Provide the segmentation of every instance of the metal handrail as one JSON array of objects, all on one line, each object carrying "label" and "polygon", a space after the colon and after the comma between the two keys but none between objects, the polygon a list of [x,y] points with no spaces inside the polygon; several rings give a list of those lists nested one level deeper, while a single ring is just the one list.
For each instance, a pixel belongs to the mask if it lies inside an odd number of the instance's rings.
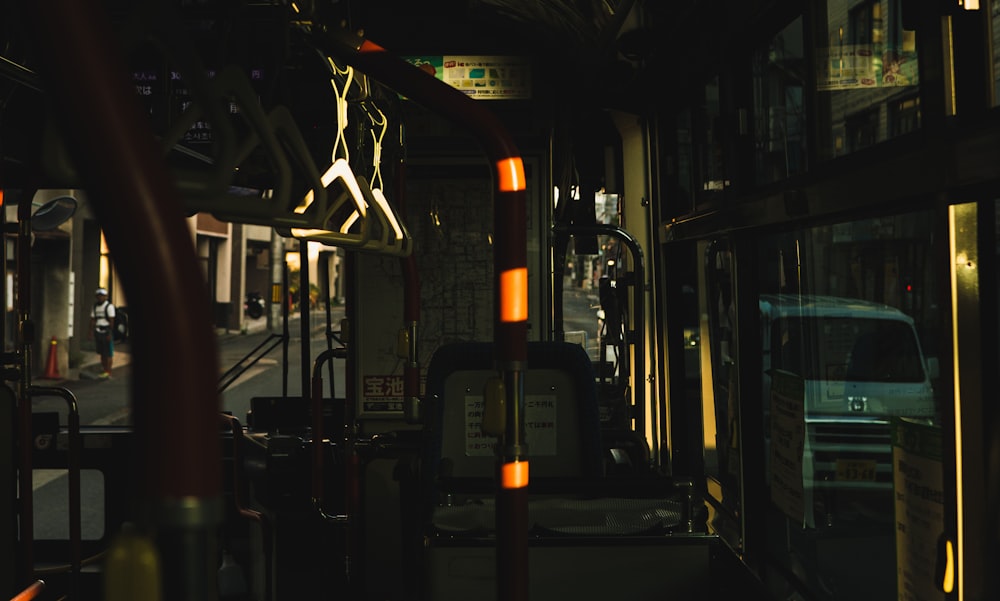
[{"label": "metal handrail", "polygon": [[75,393],[64,387],[48,387],[31,385],[28,389],[29,406],[32,398],[45,395],[62,397],[68,404],[68,442],[67,461],[68,483],[69,537],[71,556],[70,569],[72,573],[72,592],[76,595],[80,590],[80,577],[82,566],[82,515],[81,480],[81,456],[83,450],[79,410]]},{"label": "metal handrail", "polygon": [[265,357],[279,345],[288,341],[288,336],[285,334],[278,334],[270,333],[268,336],[220,376],[219,381],[218,392],[222,393],[241,376],[255,365],[259,361]]}]

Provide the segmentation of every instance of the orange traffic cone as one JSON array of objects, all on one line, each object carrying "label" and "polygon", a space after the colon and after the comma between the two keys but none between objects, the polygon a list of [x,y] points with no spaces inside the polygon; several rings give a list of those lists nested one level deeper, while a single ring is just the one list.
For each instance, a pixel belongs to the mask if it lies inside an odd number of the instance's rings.
[{"label": "orange traffic cone", "polygon": [[57,348],[57,340],[55,336],[53,336],[50,345],[50,350],[45,372],[43,376],[44,379],[62,379],[58,371]]}]

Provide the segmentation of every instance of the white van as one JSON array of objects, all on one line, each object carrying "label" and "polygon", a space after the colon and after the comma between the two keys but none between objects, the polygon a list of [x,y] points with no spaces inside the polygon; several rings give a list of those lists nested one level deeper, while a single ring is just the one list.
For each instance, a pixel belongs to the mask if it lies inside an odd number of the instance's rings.
[{"label": "white van", "polygon": [[[937,360],[925,360],[912,318],[892,306],[838,296],[762,295],[759,302],[762,332],[764,403],[768,419],[765,428],[770,454],[783,434],[776,431],[770,408],[777,397],[772,397],[772,382],[784,378],[779,386],[787,391],[789,378],[795,383],[793,397],[784,396],[784,402],[804,424],[801,463],[804,522],[812,523],[812,507],[822,490],[892,490],[890,419],[895,416],[934,419],[936,409],[931,380],[937,377]],[[774,419],[788,419],[787,410]]]}]

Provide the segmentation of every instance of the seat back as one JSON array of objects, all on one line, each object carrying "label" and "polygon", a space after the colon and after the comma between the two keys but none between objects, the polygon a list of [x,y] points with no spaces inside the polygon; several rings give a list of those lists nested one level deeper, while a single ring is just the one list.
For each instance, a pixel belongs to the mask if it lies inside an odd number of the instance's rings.
[{"label": "seat back", "polygon": [[[585,350],[580,345],[564,342],[528,342],[527,367],[524,372],[525,390],[525,433],[532,479],[597,477],[603,474],[603,459],[598,405],[592,364]],[[464,342],[444,345],[435,352],[428,366],[426,384],[427,416],[424,464],[425,481],[436,482],[441,476],[453,479],[492,478],[496,468],[495,439],[481,433],[485,386],[488,380],[499,375],[494,363],[492,342]]]}]

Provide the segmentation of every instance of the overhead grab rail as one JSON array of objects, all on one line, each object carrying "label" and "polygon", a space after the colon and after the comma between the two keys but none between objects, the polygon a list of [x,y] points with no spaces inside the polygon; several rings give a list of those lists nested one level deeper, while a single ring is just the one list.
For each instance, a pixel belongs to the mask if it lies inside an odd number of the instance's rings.
[{"label": "overhead grab rail", "polygon": [[[325,186],[338,177],[353,196],[355,210],[340,221],[335,219],[342,207],[338,202],[330,213],[329,226],[324,230],[312,230],[304,228],[283,228],[278,231],[285,236],[322,242],[328,242],[328,230],[334,230],[346,235],[352,232],[357,222],[368,241],[361,242],[358,248],[396,256],[408,256],[412,250],[412,240],[401,217],[382,192],[381,159],[382,141],[388,128],[388,118],[372,99],[370,82],[365,74],[355,72],[352,66],[341,67],[333,58],[318,50],[330,72],[330,81],[336,97],[337,133],[331,155],[332,163],[321,180]],[[357,103],[372,123],[368,131],[372,137],[372,175],[370,180],[354,173],[351,167],[350,149],[344,134],[349,122],[348,108],[350,103]],[[309,191],[295,212],[308,210],[314,198]],[[360,91],[358,98],[348,98],[356,86]]]},{"label": "overhead grab rail", "polygon": [[[293,159],[308,155],[308,149],[287,109],[278,106],[267,114],[257,100],[256,94],[240,71],[234,67],[226,67],[205,83],[204,97],[194,96],[186,110],[178,116],[161,140],[161,147],[165,156],[183,146],[184,137],[205,115],[205,106],[231,99],[249,130],[230,155],[220,154],[208,158],[212,169],[181,169],[172,165],[171,170],[176,177],[178,190],[189,212],[207,211],[220,218],[263,224],[286,211],[292,203]],[[232,193],[229,188],[238,169],[259,146],[264,150],[273,179],[273,184],[268,193],[268,198],[253,198],[244,193]],[[309,158],[299,164],[299,176],[316,188],[320,188],[319,175]],[[216,125],[213,120],[213,143],[218,136],[214,131]]]},{"label": "overhead grab rail", "polygon": [[[283,106],[276,107],[266,114],[245,74],[235,66],[225,67],[216,76],[206,80],[203,68],[187,47],[172,42],[173,37],[166,33],[161,36],[172,60],[180,59],[185,79],[192,80],[192,101],[164,138],[162,146],[166,152],[183,148],[182,138],[207,113],[212,119],[212,128],[220,128],[229,139],[236,139],[232,126],[224,116],[231,102],[250,130],[233,156],[228,157],[226,144],[222,144],[212,161],[217,177],[199,177],[199,172],[178,172],[179,188],[186,207],[193,212],[207,211],[221,220],[270,226],[280,224],[276,229],[282,235],[315,241],[330,245],[394,255],[409,253],[409,237],[398,216],[388,206],[388,202],[373,195],[364,178],[355,176],[348,163],[338,161],[337,149],[346,147],[343,143],[343,130],[347,127],[347,103],[370,100],[369,83],[365,76],[354,77],[353,68],[342,69],[329,57],[320,55],[331,73],[331,84],[337,98],[338,137],[331,165],[321,174],[292,114]],[[256,198],[228,191],[234,175],[258,147],[263,149],[276,184]],[[381,236],[373,236],[370,215],[379,220]],[[347,98],[354,86],[361,91],[357,98]],[[335,192],[329,186],[339,182],[344,187]],[[308,188],[304,191],[294,188],[303,181]],[[225,142],[213,136],[213,145]],[[348,200],[353,210],[343,211]]]},{"label": "overhead grab rail", "polygon": [[312,221],[318,221],[324,225],[319,228],[297,227],[277,227],[277,231],[283,236],[314,241],[366,251],[378,252],[394,256],[408,256],[412,250],[412,239],[401,218],[379,189],[373,190],[363,177],[355,175],[346,159],[341,158],[334,161],[321,178],[324,187],[339,181],[344,191],[324,208],[316,203],[311,190],[295,211],[304,215],[310,212],[323,212],[325,216],[317,220],[314,215],[308,215]]},{"label": "overhead grab rail", "polygon": [[[233,158],[234,164],[224,169],[232,176],[258,147],[263,148],[275,174],[275,188],[261,191],[258,197],[212,189],[210,179],[207,187],[198,187],[200,182],[195,173],[184,173],[178,184],[190,212],[207,212],[225,221],[273,226],[283,236],[319,242],[330,245],[396,256],[406,256],[412,251],[412,240],[399,215],[380,189],[373,190],[365,178],[356,174],[346,158],[335,158],[321,175],[293,115],[285,107],[279,106],[265,114],[244,74],[234,67],[227,67],[209,82],[210,99],[233,98],[250,128]],[[197,102],[193,102],[162,141],[165,150],[180,147],[181,138],[202,116]],[[303,193],[294,187],[302,181],[308,186]],[[338,119],[346,118],[346,111],[338,111]]]},{"label": "overhead grab rail", "polygon": [[[373,154],[372,158],[373,172],[371,179],[371,185],[372,193],[377,205],[388,220],[391,231],[385,230],[385,235],[392,234],[392,238],[384,240],[387,246],[398,246],[399,250],[398,256],[408,257],[412,250],[412,238],[407,231],[401,213],[395,206],[402,207],[402,191],[397,188],[396,192],[398,205],[389,202],[384,193],[384,184],[381,173],[382,143],[389,126],[389,120],[385,113],[378,107],[377,103],[367,99],[359,103],[372,124],[371,129]],[[363,76],[366,92],[368,89],[367,76]],[[397,175],[398,179],[402,177],[402,173]]]},{"label": "overhead grab rail", "polygon": [[[330,165],[321,171],[292,113],[284,105],[265,110],[242,68],[231,64],[210,75],[191,50],[171,40],[163,26],[150,28],[161,50],[167,53],[176,77],[186,86],[191,100],[158,139],[161,147],[187,213],[206,212],[223,221],[276,227],[279,234],[334,246],[393,256],[407,256],[412,250],[412,239],[401,216],[383,192],[377,163],[372,183],[352,169],[345,152],[333,154]],[[377,146],[388,127],[388,121],[372,100],[367,76],[351,74],[342,87],[332,86],[338,97],[337,117],[341,132],[347,125],[347,102],[363,103],[371,121],[371,134]],[[81,187],[80,175],[61,147],[62,143],[49,138],[46,170],[68,186]],[[210,155],[192,148],[185,137],[201,121],[206,121],[212,130]],[[329,57],[323,57],[330,67],[331,83],[344,74]],[[260,169],[267,183],[253,182],[253,169]],[[348,92],[355,86],[362,91],[348,99]],[[233,127],[236,119],[243,121],[240,128]],[[203,166],[191,166],[191,157]],[[169,15],[157,15],[156,19],[170,19]],[[252,161],[266,160],[264,167]],[[376,151],[373,161],[381,159]]]},{"label": "overhead grab rail", "polygon": [[[373,191],[364,177],[356,175],[346,159],[338,158],[320,175],[293,115],[284,107],[278,106],[265,115],[244,75],[234,67],[228,67],[210,81],[210,86],[218,88],[211,97],[236,99],[240,114],[245,116],[251,128],[238,149],[230,173],[236,172],[258,147],[262,147],[274,168],[276,187],[262,192],[258,197],[200,188],[197,176],[188,173],[179,183],[185,205],[192,212],[207,211],[222,220],[271,226],[277,224],[276,230],[283,236],[320,242],[329,245],[405,257],[412,249],[412,242],[401,218],[379,189]],[[192,104],[163,140],[165,150],[179,146],[181,138],[202,116],[197,102]],[[297,176],[309,185],[298,201],[293,188]]]}]

